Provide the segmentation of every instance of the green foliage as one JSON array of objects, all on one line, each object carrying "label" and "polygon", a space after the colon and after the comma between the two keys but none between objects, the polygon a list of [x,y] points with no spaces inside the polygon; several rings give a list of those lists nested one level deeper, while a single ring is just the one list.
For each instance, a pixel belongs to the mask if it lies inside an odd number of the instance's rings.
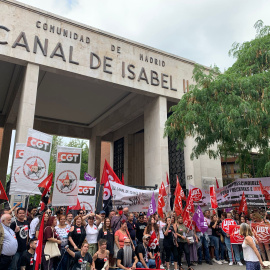
[{"label": "green foliage", "polygon": [[[193,73],[193,77],[196,83],[191,87],[191,91],[185,94],[178,104],[171,108],[172,113],[166,122],[165,135],[173,139],[178,139],[180,149],[184,147],[184,139],[189,136],[194,136],[196,144],[191,154],[191,158],[197,158],[202,154],[208,154],[210,158],[226,157],[232,155],[237,155],[241,171],[248,170],[253,161],[261,176],[270,175],[270,157],[269,153],[270,125],[270,75],[269,71],[270,59],[270,26],[264,26],[262,21],[258,21],[255,25],[257,34],[254,40],[240,44],[235,43],[229,53],[231,55],[236,58],[236,62],[222,75],[217,67],[207,70],[203,67],[199,65],[195,66]],[[256,160],[252,160],[249,155],[255,148],[261,156]]]}]

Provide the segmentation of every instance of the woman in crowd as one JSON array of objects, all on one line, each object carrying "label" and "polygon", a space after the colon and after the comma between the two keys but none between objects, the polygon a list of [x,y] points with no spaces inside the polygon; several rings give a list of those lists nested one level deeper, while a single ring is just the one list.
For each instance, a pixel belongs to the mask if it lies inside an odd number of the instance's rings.
[{"label": "woman in crowd", "polygon": [[244,236],[245,238],[242,245],[244,257],[244,259],[246,263],[246,269],[249,270],[260,270],[260,265],[261,265],[263,269],[264,267],[260,254],[257,249],[256,246],[257,242],[251,230],[249,225],[243,222],[240,226],[240,234]]},{"label": "woman in crowd", "polygon": [[115,232],[115,243],[114,254],[114,258],[117,258],[117,254],[118,250],[124,247],[124,241],[127,237],[128,239],[127,229],[127,225],[126,220],[121,220],[120,223],[120,229]]},{"label": "woman in crowd", "polygon": [[97,249],[97,243],[98,233],[98,229],[97,227],[94,223],[94,215],[90,215],[88,219],[88,224],[86,227],[86,239],[89,245],[89,249],[88,251],[91,255],[92,256],[96,253]]},{"label": "woman in crowd", "polygon": [[44,230],[43,237],[43,258],[42,260],[43,268],[46,269],[50,270],[51,269],[57,265],[58,257],[50,258],[50,256],[48,260],[46,260],[46,256],[44,254],[44,250],[47,243],[48,242],[57,243],[59,246],[60,248],[61,242],[61,241],[56,232],[55,227],[57,225],[57,221],[56,217],[52,216],[51,216],[48,221]]},{"label": "woman in crowd", "polygon": [[104,220],[104,224],[103,228],[99,230],[99,232],[97,240],[103,239],[107,240],[107,245],[106,249],[109,250],[110,253],[109,258],[110,264],[113,265],[113,261],[114,247],[114,236],[113,232],[111,228],[111,221],[109,218],[105,218]]},{"label": "woman in crowd", "polygon": [[61,241],[61,264],[59,260],[60,265],[58,265],[58,269],[60,270],[64,270],[67,269],[68,259],[68,253],[65,252],[65,246],[68,245],[68,241],[69,227],[66,223],[66,216],[61,214],[59,217],[59,223],[55,228],[56,231]]},{"label": "woman in crowd", "polygon": [[68,237],[70,249],[74,251],[79,251],[77,250],[81,249],[82,244],[84,241],[86,237],[86,232],[84,226],[82,226],[82,217],[78,215],[74,218],[73,225],[70,230]]},{"label": "woman in crowd", "polygon": [[75,270],[82,269],[86,269],[86,267],[89,262],[90,266],[92,263],[92,258],[90,254],[88,253],[89,245],[86,240],[81,244],[81,248],[80,251],[77,251],[75,252],[68,247],[66,248],[68,253],[73,259],[69,269]]},{"label": "woman in crowd", "polygon": [[158,220],[157,224],[159,228],[159,239],[160,255],[161,261],[164,266],[165,264],[165,257],[164,244],[163,246],[164,239],[163,228],[164,228],[166,224],[165,219],[165,214],[164,217]]},{"label": "woman in crowd", "polygon": [[[198,259],[197,248],[197,244],[199,241],[199,240],[196,234],[195,227],[195,223],[193,220],[192,225],[192,229],[190,230],[188,230],[187,235],[188,239],[190,239],[189,248],[190,253],[190,257],[191,265],[196,266],[197,264]],[[192,221],[193,213],[190,213],[190,217]]]},{"label": "woman in crowd", "polygon": [[[42,214],[39,219],[40,219],[38,225],[37,223],[35,235],[38,240],[39,230],[40,232],[40,227],[42,219]],[[49,217],[48,213],[45,212],[44,215],[44,229],[47,225],[47,223],[49,219]]]},{"label": "woman in crowd", "polygon": [[212,234],[211,239],[214,245],[214,248],[215,258],[211,259],[218,264],[222,264],[221,260],[220,262],[219,251],[219,239],[221,234],[219,226],[219,222],[218,217],[216,214],[211,217],[210,227],[212,228]]},{"label": "woman in crowd", "polygon": [[177,221],[174,225],[174,231],[175,231],[177,236],[178,250],[178,261],[180,269],[181,270],[183,270],[181,261],[183,252],[185,253],[186,260],[188,265],[188,269],[191,270],[192,270],[190,259],[190,253],[188,243],[189,245],[189,239],[188,241],[187,234],[188,230],[184,224],[183,222],[183,218],[182,216],[178,216]]},{"label": "woman in crowd", "polygon": [[[158,240],[158,244],[159,242],[159,229],[155,219],[153,215],[152,217],[149,218],[147,226],[145,227],[144,234],[142,235],[146,235],[146,234],[151,236],[154,232],[155,232],[157,240]],[[153,250],[154,252],[155,253],[159,251],[159,246],[155,246],[157,247]]]},{"label": "woman in crowd", "polygon": [[165,227],[163,229],[164,239],[163,244],[166,254],[166,269],[169,270],[170,268],[170,261],[171,253],[173,253],[174,261],[174,269],[176,270],[178,269],[177,258],[178,254],[177,253],[176,240],[176,236],[174,228],[172,224],[171,223],[171,218],[169,217],[167,217],[165,221],[166,223]]},{"label": "woman in crowd", "polygon": [[94,254],[93,259],[93,269],[100,270],[105,266],[105,270],[108,270],[109,268],[109,263],[108,265],[109,257],[109,250],[106,249],[107,245],[107,240],[103,239],[100,239],[98,243],[98,251]]}]

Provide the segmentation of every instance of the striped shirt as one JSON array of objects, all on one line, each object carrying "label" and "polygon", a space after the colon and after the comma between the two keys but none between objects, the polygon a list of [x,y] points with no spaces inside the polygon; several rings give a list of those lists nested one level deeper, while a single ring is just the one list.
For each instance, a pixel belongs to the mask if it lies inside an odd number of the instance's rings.
[{"label": "striped shirt", "polygon": [[6,226],[2,223],[2,224],[4,231],[4,236],[3,243],[2,254],[8,256],[14,256],[17,251],[18,247],[18,243],[16,238],[16,234],[15,233],[10,227]]}]

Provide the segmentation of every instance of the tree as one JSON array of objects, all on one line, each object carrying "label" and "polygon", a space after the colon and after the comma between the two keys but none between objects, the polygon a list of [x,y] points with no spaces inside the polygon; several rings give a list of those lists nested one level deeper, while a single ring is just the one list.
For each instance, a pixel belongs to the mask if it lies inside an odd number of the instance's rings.
[{"label": "tree", "polygon": [[86,140],[74,139],[70,141],[66,146],[71,147],[82,148],[81,163],[80,179],[84,179],[84,173],[88,171],[88,156],[89,148]]},{"label": "tree", "polygon": [[[270,174],[270,150],[269,146],[270,132],[270,75],[269,71],[270,59],[270,26],[264,26],[262,21],[258,21],[254,26],[257,32],[255,39],[241,44],[235,43],[229,53],[231,55],[236,58],[235,64],[222,74],[216,66],[208,70],[199,65],[196,65],[193,72],[193,77],[197,85],[191,86],[191,91],[185,94],[178,104],[171,108],[172,113],[166,122],[165,131],[165,136],[178,140],[178,146],[183,149],[184,147],[184,139],[189,136],[194,136],[196,144],[192,151],[191,157],[192,159],[202,154],[208,154],[210,158],[226,157],[232,155],[237,155],[241,172],[250,169],[251,162],[255,162],[259,174],[265,176]],[[252,160],[250,154],[253,149],[258,150],[259,156],[257,160]],[[217,148],[212,147],[217,144]]]}]

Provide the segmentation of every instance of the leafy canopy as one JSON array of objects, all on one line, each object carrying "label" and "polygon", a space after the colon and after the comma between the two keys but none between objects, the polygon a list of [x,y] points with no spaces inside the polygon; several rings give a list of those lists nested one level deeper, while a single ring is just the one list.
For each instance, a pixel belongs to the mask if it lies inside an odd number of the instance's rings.
[{"label": "leafy canopy", "polygon": [[[262,174],[269,174],[270,168],[270,151],[269,147],[270,131],[270,118],[269,114],[270,110],[270,75],[269,71],[270,63],[270,26],[264,26],[262,21],[258,21],[254,26],[257,33],[255,39],[242,44],[234,43],[229,53],[236,59],[235,64],[222,74],[216,66],[208,70],[199,65],[196,65],[193,72],[193,78],[197,84],[190,87],[191,91],[185,94],[182,98],[179,103],[171,108],[172,113],[166,122],[165,131],[165,135],[178,140],[178,146],[183,149],[184,145],[184,139],[190,136],[194,136],[196,142],[191,155],[192,159],[202,154],[208,154],[210,158],[216,158],[221,156],[238,155],[240,160],[244,161],[254,148],[261,154],[263,165]],[[213,147],[216,143],[217,147]]]}]

